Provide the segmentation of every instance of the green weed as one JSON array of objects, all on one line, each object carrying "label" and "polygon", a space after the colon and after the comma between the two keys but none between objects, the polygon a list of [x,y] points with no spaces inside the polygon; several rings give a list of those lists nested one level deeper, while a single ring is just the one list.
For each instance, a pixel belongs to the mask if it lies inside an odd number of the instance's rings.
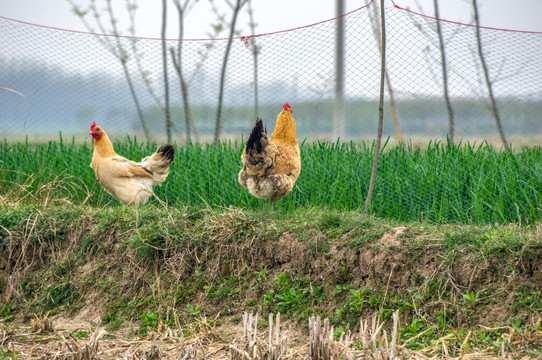
[{"label": "green weed", "polygon": [[235,298],[239,296],[240,292],[240,287],[241,283],[239,277],[234,275],[227,276],[221,276],[216,279],[211,285],[205,285],[204,288],[207,292],[208,299],[219,298],[217,299],[231,298]]},{"label": "green weed", "polygon": [[90,330],[79,330],[73,334],[74,337],[79,339],[83,339],[88,337],[90,333]]},{"label": "green weed", "polygon": [[462,294],[462,297],[464,302],[467,307],[472,307],[476,305],[480,300],[480,295],[478,292],[470,291],[465,292],[467,293]]},{"label": "green weed", "polygon": [[197,318],[200,316],[201,312],[201,307],[198,305],[194,306],[190,304],[188,304],[187,303],[186,308],[188,312],[188,316],[193,318]]},{"label": "green weed", "polygon": [[511,310],[516,311],[521,308],[527,308],[533,311],[538,312],[542,311],[542,291],[535,291],[526,289],[522,289],[514,293],[514,300],[511,305]]},{"label": "green weed", "polygon": [[7,349],[0,347],[0,360],[14,360],[18,359],[17,355],[10,350],[6,348]]},{"label": "green weed", "polygon": [[323,301],[326,297],[324,286],[312,284],[309,279],[305,278],[284,269],[276,278],[270,289],[264,294],[262,300],[263,304],[271,310],[276,310],[288,316],[296,314],[301,316],[306,317],[312,313],[311,307]]},{"label": "green weed", "polygon": [[147,311],[142,313],[141,318],[141,323],[140,327],[139,334],[143,336],[146,336],[149,328],[155,330],[159,327],[158,326],[160,318],[159,316],[159,312],[147,310]]},{"label": "green weed", "polygon": [[15,318],[15,312],[17,308],[16,304],[4,303],[0,308],[0,318],[3,319],[6,323],[14,320]]},{"label": "green weed", "polygon": [[35,305],[41,308],[45,311],[49,311],[49,315],[54,315],[59,311],[61,306],[66,305],[73,305],[75,301],[79,298],[79,296],[74,286],[69,282],[47,286],[41,293],[41,297],[35,302]]}]

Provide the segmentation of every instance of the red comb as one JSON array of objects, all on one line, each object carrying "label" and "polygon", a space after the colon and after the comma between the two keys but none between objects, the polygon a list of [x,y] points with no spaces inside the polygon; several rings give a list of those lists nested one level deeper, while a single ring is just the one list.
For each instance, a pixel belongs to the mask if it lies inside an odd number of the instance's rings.
[{"label": "red comb", "polygon": [[92,130],[97,126],[95,122],[94,121],[90,127],[90,130]]},{"label": "red comb", "polygon": [[283,107],[284,110],[291,110],[291,106],[287,103],[285,103]]}]

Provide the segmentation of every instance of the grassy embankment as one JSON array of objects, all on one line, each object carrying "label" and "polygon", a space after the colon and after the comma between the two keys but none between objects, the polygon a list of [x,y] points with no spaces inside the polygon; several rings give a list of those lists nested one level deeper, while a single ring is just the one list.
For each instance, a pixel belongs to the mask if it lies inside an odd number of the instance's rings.
[{"label": "grassy embankment", "polygon": [[313,315],[329,318],[337,335],[349,329],[357,331],[360,318],[370,319],[374,316],[390,326],[392,313],[399,310],[401,341],[404,351],[422,351],[443,356],[444,346],[449,356],[480,351],[496,354],[505,349],[507,354],[538,354],[542,331],[539,321],[542,304],[540,269],[542,244],[538,229],[533,226],[482,226],[436,225],[379,220],[356,212],[344,212],[312,207],[269,214],[268,210],[157,208],[153,205],[137,210],[120,207],[97,208],[77,205],[38,207],[3,204],[0,211],[3,262],[1,316],[7,326],[48,316],[64,323],[79,322],[88,335],[91,327],[103,327],[111,333],[128,326],[128,337],[145,336],[167,326],[174,328],[180,323],[188,338],[197,335],[202,323],[227,329],[238,324],[244,311],[261,314],[264,320],[269,313],[280,312],[286,321],[305,329],[309,317]]}]

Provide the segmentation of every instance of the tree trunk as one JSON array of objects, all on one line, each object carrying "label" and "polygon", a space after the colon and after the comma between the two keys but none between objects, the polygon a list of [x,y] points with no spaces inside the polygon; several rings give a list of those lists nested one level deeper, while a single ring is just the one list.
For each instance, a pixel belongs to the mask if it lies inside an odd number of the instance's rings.
[{"label": "tree trunk", "polygon": [[[121,63],[122,68],[128,83],[129,89],[135,105],[139,120],[145,135],[147,142],[150,142],[151,139],[150,132],[145,122],[143,113],[132,81],[127,64],[127,59],[126,52],[123,47],[120,41],[120,37],[115,37],[116,41],[118,53],[116,53],[114,48],[111,45],[110,51],[118,58]],[[111,24],[113,27],[114,34],[119,35],[120,33],[116,26],[116,21],[114,20],[113,11],[111,4],[108,0],[107,5],[107,9],[110,15],[111,19]]]},{"label": "tree trunk", "polygon": [[[394,127],[396,134],[396,138],[398,142],[402,142],[403,137],[401,129],[399,124],[397,106],[395,100],[394,92],[391,83],[391,81],[387,67],[385,64],[385,83],[388,90],[389,95],[390,99],[390,105]],[[381,28],[379,18],[377,11],[377,6],[375,1],[373,9],[373,16],[371,19],[374,23],[372,27],[374,36],[376,40],[380,51],[382,51],[382,46],[383,46],[381,38],[380,29]],[[367,4],[370,5],[370,2]]]},{"label": "tree trunk", "polygon": [[[174,67],[179,78],[179,82],[181,87],[181,91],[183,102],[185,120],[186,142],[190,144],[191,138],[191,132],[193,131],[197,142],[199,142],[199,134],[193,116],[189,100],[188,92],[188,88],[184,77],[182,65],[182,53],[183,45],[182,40],[184,37],[184,7],[180,4],[178,0],[175,0],[174,3],[178,11],[179,31],[179,39],[177,49],[177,60],[176,58],[174,49],[170,48],[171,57]],[[187,6],[188,2],[184,5]]]},{"label": "tree trunk", "polygon": [[190,134],[191,132],[191,126],[192,128],[197,142],[199,142],[199,132],[196,126],[189,101],[188,94],[188,88],[183,76],[182,72],[181,63],[182,60],[180,55],[176,60],[175,50],[172,48],[170,48],[170,53],[173,64],[179,78],[181,88],[182,96],[184,107],[185,123],[186,129],[186,140],[188,144],[191,140]]},{"label": "tree trunk", "polygon": [[434,0],[435,15],[437,28],[437,33],[439,38],[439,42],[441,57],[442,74],[443,82],[444,99],[445,99],[449,122],[449,134],[450,144],[454,144],[454,113],[449,96],[448,83],[447,66],[446,57],[443,39],[440,23],[439,16],[438,0]]},{"label": "tree trunk", "polygon": [[226,70],[234,34],[235,30],[236,23],[239,12],[242,6],[247,1],[245,0],[241,4],[241,0],[237,0],[233,12],[232,21],[230,26],[230,30],[227,44],[225,52],[221,71],[217,110],[216,114],[215,129],[213,144],[217,145],[220,139],[223,127],[222,111],[224,90],[225,82]]},{"label": "tree trunk", "polygon": [[151,138],[149,130],[145,122],[143,113],[140,106],[139,101],[128,70],[125,60],[121,60],[121,64],[126,78],[128,83],[129,89],[136,108],[140,124],[144,132],[147,143],[151,141]]},{"label": "tree trunk", "polygon": [[490,109],[495,119],[497,128],[499,132],[503,145],[508,152],[509,150],[509,146],[503,129],[501,120],[499,112],[492,88],[492,84],[490,80],[489,73],[483,52],[481,39],[479,19],[477,1],[473,0],[474,16],[476,27],[476,33],[478,54],[480,59],[485,80],[488,91],[488,95],[490,100]]},{"label": "tree trunk", "polygon": [[[255,38],[252,38],[251,40],[253,60],[253,72],[254,94],[254,120],[258,117],[259,113],[258,84],[258,62],[259,48],[255,42]],[[249,18],[249,23],[251,30],[251,34],[255,35],[255,23],[253,15],[253,11],[251,7],[251,0],[248,0],[247,4],[248,8]]]},{"label": "tree trunk", "polygon": [[166,33],[167,17],[167,0],[162,0],[162,24],[161,35],[162,49],[163,71],[164,82],[165,102],[165,106],[164,110],[166,125],[166,130],[167,142],[171,144],[172,137],[171,132],[172,124],[170,111],[169,96],[169,88],[168,73],[167,64],[168,66],[167,55]]}]

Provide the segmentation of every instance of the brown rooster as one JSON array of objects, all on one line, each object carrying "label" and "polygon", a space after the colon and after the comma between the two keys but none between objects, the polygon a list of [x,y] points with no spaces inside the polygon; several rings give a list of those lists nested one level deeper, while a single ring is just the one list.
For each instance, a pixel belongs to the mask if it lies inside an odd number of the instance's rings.
[{"label": "brown rooster", "polygon": [[92,161],[90,165],[94,170],[97,179],[107,192],[125,205],[141,205],[147,202],[150,196],[154,194],[152,189],[153,185],[161,184],[167,177],[169,170],[169,166],[174,159],[174,149],[172,145],[164,145],[158,148],[156,152],[150,156],[146,157],[139,163],[134,162],[116,154],[111,141],[105,131],[94,122],[90,128],[90,133],[94,139],[94,149]]},{"label": "brown rooster", "polygon": [[270,139],[267,135],[267,131],[261,119],[258,118],[245,146],[242,156],[243,166],[238,177],[239,183],[257,198],[270,199],[272,209],[274,209],[274,203],[291,192],[301,170],[300,150],[296,135],[296,127],[290,105],[286,103],[277,118],[275,129]]}]

